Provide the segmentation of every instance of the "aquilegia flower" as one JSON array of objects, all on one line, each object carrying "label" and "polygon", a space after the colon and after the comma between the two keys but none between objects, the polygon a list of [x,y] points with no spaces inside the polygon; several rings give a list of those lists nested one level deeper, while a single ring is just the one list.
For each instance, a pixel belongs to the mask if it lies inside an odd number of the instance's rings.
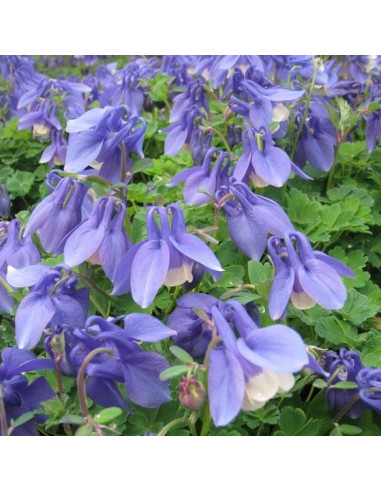
[{"label": "aquilegia flower", "polygon": [[271,237],[268,242],[268,249],[274,264],[276,272],[269,296],[269,312],[272,319],[278,319],[286,316],[289,300],[298,309],[305,309],[313,307],[316,303],[327,309],[339,309],[343,307],[347,296],[346,289],[340,277],[342,275],[354,278],[352,270],[338,260],[329,256],[322,252],[313,250],[306,236],[299,232],[294,231],[285,235],[285,246],[283,246],[280,237]]},{"label": "aquilegia flower", "polygon": [[40,202],[31,214],[24,232],[24,236],[29,236],[38,231],[41,243],[45,250],[57,254],[62,252],[66,236],[81,222],[81,206],[88,188],[83,184],[71,178],[63,178],[58,183],[54,191]]},{"label": "aquilegia flower", "polygon": [[[222,343],[211,351],[210,356],[208,379],[208,389],[211,413],[215,426],[224,426],[231,422],[237,416],[241,409],[248,411],[255,410],[262,407],[270,399],[278,393],[289,391],[294,383],[293,373],[298,371],[308,364],[308,355],[302,339],[298,333],[284,325],[275,325],[264,328],[259,328],[240,304],[234,301],[228,301],[221,312],[215,305],[211,309],[214,322],[218,334],[222,339]],[[234,334],[233,327],[239,332],[239,338]]]},{"label": "aquilegia flower", "polygon": [[0,216],[4,218],[6,218],[9,216],[11,205],[9,196],[6,188],[4,184],[0,184]]},{"label": "aquilegia flower", "polygon": [[253,259],[260,260],[265,250],[268,234],[275,234],[282,237],[288,232],[291,232],[294,228],[287,215],[277,203],[267,198],[253,193],[246,184],[232,181],[228,188],[222,187],[217,193],[216,197],[218,201],[225,195],[230,192],[234,195],[234,199],[229,199],[222,207],[226,215],[228,226],[229,235],[234,243],[244,254]]},{"label": "aquilegia flower", "polygon": [[[58,265],[50,271],[46,272],[23,299],[20,304],[16,313],[15,323],[16,329],[16,341],[19,348],[31,349],[38,343],[45,328],[66,324],[76,328],[83,328],[87,315],[89,299],[89,291],[85,288],[76,289],[78,281],[72,274],[71,270],[64,265]],[[64,269],[64,273],[60,272]]]},{"label": "aquilegia flower", "polygon": [[[285,151],[274,146],[271,134],[268,130],[264,130],[264,137],[261,133],[257,133],[251,128],[247,127],[243,134],[243,154],[238,160],[234,168],[232,176],[239,181],[246,182],[250,179],[256,187],[263,187],[269,185],[280,187],[284,185],[290,176],[291,171],[306,179],[310,179],[307,175],[301,172],[299,168],[292,162]],[[256,141],[256,136],[259,137]]]},{"label": "aquilegia flower", "polygon": [[[347,408],[347,416],[354,419],[361,416],[364,411],[369,408],[376,411],[380,414],[381,410],[381,369],[375,369],[364,365],[358,352],[341,348],[338,354],[332,351],[328,351],[324,358],[323,368],[328,372],[325,380],[330,380],[331,384],[326,393],[327,399],[327,404],[330,409],[334,408],[339,410]],[[348,382],[354,383],[358,387],[350,388],[335,388],[335,383]]]},{"label": "aquilegia flower", "polygon": [[123,228],[123,221],[125,216],[126,208],[125,204],[121,202],[117,203],[113,196],[108,197],[100,197],[95,204],[89,218],[85,221],[78,225],[76,229],[67,237],[64,249],[64,257],[67,264],[72,267],[78,265],[88,259],[95,264],[101,264],[107,276],[111,279],[117,264],[125,253],[133,245]]},{"label": "aquilegia flower", "polygon": [[[217,258],[207,245],[194,235],[187,232],[182,212],[178,204],[171,204],[165,208],[156,206],[150,207],[147,213],[147,231],[148,239],[139,243],[126,252],[116,267],[113,280],[114,284],[113,294],[117,295],[131,292],[135,302],[144,308],[149,306],[154,299],[161,285],[172,286],[180,285],[193,280],[192,268],[197,263],[203,266],[214,278],[218,277],[223,270]],[[160,229],[155,220],[155,214],[160,219]],[[171,226],[169,222],[169,213],[172,217]]]},{"label": "aquilegia flower", "polygon": [[[206,154],[202,166],[195,166],[180,172],[173,177],[167,186],[173,187],[185,180],[184,190],[183,194],[185,203],[199,206],[210,202],[211,198],[219,187],[227,180],[227,174],[230,163],[230,153],[218,151],[216,147],[211,147]],[[217,157],[213,169],[211,169],[211,162],[213,157]],[[203,189],[207,192],[202,192]]]},{"label": "aquilegia flower", "polygon": [[[65,171],[77,173],[83,170],[95,161],[102,165],[100,169],[99,174],[111,182],[116,182],[120,181],[121,165],[121,157],[125,159],[124,165],[127,172],[132,165],[129,153],[133,151],[143,158],[142,147],[147,124],[141,117],[135,116],[128,117],[126,106],[113,107],[107,106],[103,108],[95,108],[88,111],[78,118],[68,121],[66,130],[70,135],[66,156]],[[123,145],[125,151],[123,155],[120,146]]]},{"label": "aquilegia flower", "polygon": [[[117,382],[124,383],[127,397],[136,404],[150,408],[156,407],[171,400],[168,383],[159,379],[159,374],[170,366],[164,357],[156,353],[143,350],[140,346],[141,342],[154,342],[165,339],[175,333],[153,317],[145,314],[133,313],[116,319],[110,318],[106,320],[98,316],[89,317],[84,327],[80,329],[74,329],[68,325],[59,327],[45,339],[45,345],[50,355],[54,356],[52,341],[55,336],[64,336],[65,344],[61,368],[65,374],[75,377],[84,359],[92,350],[102,347],[111,349],[112,355],[100,354],[93,358],[86,368],[86,373],[89,377],[86,384],[86,390],[89,397],[96,403],[105,407],[118,406],[129,412],[129,408],[117,386]],[[124,328],[120,328],[116,323],[123,320]]]},{"label": "aquilegia flower", "polygon": [[[43,401],[53,398],[55,394],[47,382],[44,377],[39,377],[29,384],[27,378],[23,373],[30,371],[53,369],[54,365],[53,361],[46,359],[38,359],[32,354],[26,350],[15,348],[4,348],[1,355],[3,361],[0,365],[0,397],[3,401],[8,430],[11,426],[11,419],[16,420],[24,414],[40,408]],[[36,420],[41,422],[45,417],[40,416],[14,428],[11,433],[12,436],[17,436],[38,435],[35,424]],[[0,426],[0,437],[2,434],[2,426]]]}]

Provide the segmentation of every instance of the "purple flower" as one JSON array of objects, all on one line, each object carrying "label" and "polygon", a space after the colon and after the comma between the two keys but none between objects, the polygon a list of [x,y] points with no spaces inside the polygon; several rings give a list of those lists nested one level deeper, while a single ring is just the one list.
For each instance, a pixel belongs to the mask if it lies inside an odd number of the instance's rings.
[{"label": "purple flower", "polygon": [[[328,172],[334,163],[334,154],[337,143],[336,138],[336,129],[330,120],[327,112],[323,106],[315,103],[310,106],[308,116],[303,126],[294,159],[296,164],[303,168],[308,161],[313,167],[319,170]],[[302,114],[296,118],[297,126],[301,124]]]},{"label": "purple flower", "polygon": [[285,235],[285,246],[283,246],[279,237],[271,237],[268,242],[268,248],[275,267],[276,272],[269,296],[269,312],[272,319],[278,319],[286,316],[289,300],[298,309],[305,309],[313,307],[316,303],[327,309],[339,309],[343,307],[347,296],[346,289],[340,277],[342,275],[354,278],[353,271],[339,261],[319,251],[313,251],[308,239],[304,234],[295,231]]},{"label": "purple flower", "polygon": [[256,187],[263,187],[269,185],[280,187],[284,185],[292,171],[304,178],[310,178],[300,171],[292,162],[285,151],[274,146],[270,131],[265,131],[264,136],[247,127],[243,134],[243,154],[238,160],[234,168],[232,176],[239,181],[246,182],[250,179]]},{"label": "purple flower", "polygon": [[[84,288],[76,289],[78,280],[71,274],[71,270],[64,266],[58,266],[43,275],[21,302],[16,313],[15,323],[16,327],[16,340],[19,348],[32,349],[39,341],[44,329],[48,326],[57,326],[65,324],[79,328],[83,327],[87,316],[89,297],[89,291]],[[60,272],[61,268],[65,270],[66,275]]]},{"label": "purple flower", "polygon": [[62,132],[52,128],[50,135],[51,143],[44,151],[39,161],[41,163],[49,163],[50,166],[58,165],[64,162],[66,158],[66,154],[67,144],[66,140],[62,137]]},{"label": "purple flower", "polygon": [[[208,389],[211,413],[215,426],[224,426],[231,422],[237,416],[241,409],[251,411],[262,407],[270,399],[278,393],[289,391],[294,383],[293,373],[302,369],[308,362],[307,352],[302,339],[295,331],[284,325],[275,325],[264,328],[259,328],[240,304],[230,300],[221,312],[216,306],[212,306],[212,315],[217,332],[223,342],[211,351],[208,378]],[[233,328],[237,329],[239,337],[235,335]]]},{"label": "purple flower", "polygon": [[[44,377],[39,377],[29,384],[27,379],[23,374],[24,372],[40,370],[53,369],[54,367],[53,361],[45,359],[38,359],[32,354],[25,350],[14,348],[5,348],[2,352],[2,362],[0,365],[0,397],[3,400],[8,428],[11,428],[11,419],[16,420],[25,413],[33,411],[41,407],[41,403],[46,400],[53,398],[55,394],[46,381]],[[11,435],[16,436],[38,435],[35,424],[36,420],[40,422],[45,418],[40,416],[14,428]],[[2,431],[0,427],[0,435],[2,435]]]},{"label": "purple flower", "polygon": [[[347,413],[348,417],[355,419],[361,416],[364,411],[368,408],[381,413],[381,370],[364,366],[359,353],[355,351],[341,348],[338,354],[332,351],[328,351],[325,356],[324,367],[328,373],[325,379],[331,382],[330,386],[327,390],[327,404],[330,409],[343,409],[348,407]],[[357,388],[335,388],[335,385],[341,382],[349,382],[357,384]]]},{"label": "purple flower", "polygon": [[[84,327],[80,329],[73,329],[68,326],[60,328],[56,333],[56,337],[63,333],[65,338],[65,352],[63,360],[63,369],[67,375],[75,376],[85,356],[96,348],[103,347],[112,349],[113,355],[99,354],[87,365],[86,373],[90,376],[86,384],[87,393],[96,403],[105,407],[116,406],[130,411],[116,384],[118,382],[125,384],[127,397],[136,404],[150,408],[156,407],[171,400],[168,383],[159,379],[159,374],[170,366],[165,358],[156,353],[144,351],[140,346],[140,342],[155,342],[169,337],[174,333],[158,320],[148,315],[137,313],[114,319],[110,317],[107,321],[98,316],[93,316],[88,319]],[[50,354],[54,355],[52,349],[52,335],[46,338],[45,344]],[[120,328],[116,323],[123,319],[124,329]]]},{"label": "purple flower", "polygon": [[10,265],[16,268],[21,268],[38,263],[41,259],[41,255],[38,249],[34,244],[31,237],[22,238],[22,227],[20,223],[16,218],[8,224],[8,231],[6,239],[0,247],[0,268],[5,270],[8,265]]},{"label": "purple flower", "polygon": [[100,197],[95,204],[89,218],[80,224],[70,233],[65,242],[64,253],[65,262],[72,267],[88,260],[95,264],[101,264],[107,276],[111,279],[113,276],[115,268],[122,257],[132,246],[131,241],[123,228],[123,221],[127,210],[123,202],[117,203],[115,198],[111,197]]},{"label": "purple flower", "polygon": [[135,116],[129,117],[125,114],[127,110],[125,106],[113,107],[108,106],[104,108],[95,108],[88,111],[78,118],[68,121],[66,130],[70,135],[66,157],[65,170],[69,172],[80,172],[95,161],[102,164],[99,174],[112,182],[118,182],[120,178],[122,153],[120,146],[124,144],[126,157],[125,168],[127,172],[132,164],[128,154],[133,151],[143,158],[142,148],[146,123],[142,118]]},{"label": "purple flower", "polygon": [[57,254],[63,251],[66,236],[80,223],[82,215],[81,210],[82,203],[88,188],[83,184],[71,178],[63,178],[58,183],[53,192],[39,203],[32,213],[24,232],[24,236],[29,236],[38,231],[41,243],[45,250]]},{"label": "purple flower", "polygon": [[[227,174],[230,163],[230,155],[226,152],[219,152],[216,147],[211,147],[206,154],[202,166],[196,166],[182,171],[173,177],[167,185],[171,187],[185,181],[184,192],[184,203],[199,206],[210,202],[216,191],[227,179]],[[211,169],[211,161],[215,155],[216,159],[213,169]],[[198,190],[206,190],[206,194]],[[224,164],[226,158],[226,163]]]},{"label": "purple flower", "polygon": [[[117,295],[131,292],[135,302],[144,308],[148,307],[154,299],[161,285],[172,286],[180,285],[193,280],[192,268],[196,262],[202,265],[215,279],[223,270],[218,260],[208,246],[195,236],[187,232],[182,212],[178,204],[171,204],[165,208],[156,206],[148,208],[147,217],[147,231],[148,239],[136,245],[125,254],[115,269],[113,294]],[[161,228],[159,228],[154,217],[157,213]],[[172,215],[172,221],[170,226],[168,214]]]},{"label": "purple flower", "polygon": [[[182,348],[194,358],[202,358],[205,354],[207,348],[212,338],[211,319],[212,321],[211,310],[213,306],[222,306],[222,302],[212,296],[201,293],[189,293],[178,299],[176,309],[169,315],[167,323],[169,328],[173,329],[177,333],[172,338],[175,344]],[[209,323],[197,314],[197,310],[201,310],[210,321]]]},{"label": "purple flower", "polygon": [[229,235],[236,246],[246,255],[253,259],[259,260],[262,256],[266,247],[268,233],[283,236],[294,229],[289,219],[286,214],[278,204],[267,198],[255,194],[243,183],[236,182],[232,181],[228,189],[222,189],[216,194],[219,201],[228,191],[234,194],[235,199],[230,199],[222,206],[227,218]]}]

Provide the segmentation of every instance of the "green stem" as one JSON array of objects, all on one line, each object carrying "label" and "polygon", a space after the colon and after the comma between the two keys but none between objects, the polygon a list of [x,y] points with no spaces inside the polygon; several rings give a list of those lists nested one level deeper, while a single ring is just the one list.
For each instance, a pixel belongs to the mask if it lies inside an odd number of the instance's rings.
[{"label": "green stem", "polygon": [[0,414],[1,428],[2,436],[8,436],[9,434],[6,415],[2,394],[2,389],[0,385]]},{"label": "green stem", "polygon": [[226,139],[222,133],[221,131],[220,131],[216,128],[211,128],[210,126],[209,130],[210,128],[213,132],[214,133],[219,136],[221,140],[229,152],[231,152],[231,148]]},{"label": "green stem", "polygon": [[75,272],[74,275],[89,287],[99,293],[103,297],[109,301],[113,302],[114,300],[112,297],[107,294],[101,289],[89,278],[85,275],[82,274],[78,272]]},{"label": "green stem", "polygon": [[103,318],[107,319],[107,314],[103,309],[96,299],[95,296],[91,295],[90,294],[90,299],[92,303],[93,303],[97,310],[102,316]]},{"label": "green stem", "polygon": [[360,396],[358,393],[354,398],[347,403],[334,418],[331,423],[333,426],[336,422],[337,424],[341,418],[345,415],[360,398]]},{"label": "green stem", "polygon": [[203,413],[203,419],[202,417],[203,424],[202,422],[201,436],[207,436],[209,431],[211,422],[211,418],[209,404],[205,404],[204,406]]},{"label": "green stem", "polygon": [[126,150],[124,142],[123,141],[120,143],[121,157],[121,162],[120,181],[121,183],[125,183],[126,175]]},{"label": "green stem", "polygon": [[114,354],[112,350],[102,347],[100,347],[90,352],[83,360],[77,375],[77,384],[79,401],[81,409],[83,416],[86,420],[94,429],[97,435],[103,436],[102,431],[93,419],[90,413],[87,405],[86,386],[85,382],[86,376],[85,372],[88,365],[94,357],[101,353],[105,353],[110,355]]},{"label": "green stem", "polygon": [[185,417],[183,417],[174,420],[170,422],[165,426],[161,429],[161,431],[156,435],[159,436],[164,436],[174,427],[178,425],[183,423],[187,423],[189,426],[190,422],[189,419]]}]

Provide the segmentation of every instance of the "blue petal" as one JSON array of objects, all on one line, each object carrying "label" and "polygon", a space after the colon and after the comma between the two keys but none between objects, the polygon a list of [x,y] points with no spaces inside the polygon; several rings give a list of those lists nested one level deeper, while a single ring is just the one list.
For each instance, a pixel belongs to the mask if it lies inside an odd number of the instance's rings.
[{"label": "blue petal", "polygon": [[298,333],[284,325],[273,325],[266,328],[262,328],[252,331],[245,340],[241,337],[237,342],[237,347],[241,355],[253,364],[262,368],[271,370],[283,373],[287,373],[299,371],[302,367],[308,363],[308,355],[303,341]]},{"label": "blue petal", "polygon": [[91,376],[88,380],[86,384],[86,391],[88,395],[95,403],[104,407],[116,407],[123,408],[125,411],[130,412],[130,410],[127,404],[124,400],[115,383],[113,380],[95,376]]},{"label": "blue petal", "polygon": [[137,313],[133,313],[126,316],[124,320],[124,325],[125,333],[129,338],[149,342],[155,342],[177,334],[175,331],[168,328],[157,319],[149,315]]},{"label": "blue petal", "polygon": [[222,348],[212,350],[210,357],[210,363],[208,377],[208,389],[211,413],[215,426],[224,426],[230,423],[238,414],[243,404],[245,385],[244,374],[241,366],[237,358],[230,352]]},{"label": "blue petal", "polygon": [[70,135],[67,151],[64,170],[68,172],[77,173],[83,170],[95,160],[99,154],[102,148],[104,142],[104,138],[98,134],[92,131],[86,131],[86,132]]},{"label": "blue petal", "polygon": [[307,260],[304,264],[304,268],[299,268],[297,273],[300,284],[303,290],[316,302],[326,309],[339,309],[343,307],[347,296],[346,289],[338,273],[325,262],[317,260]]},{"label": "blue petal", "polygon": [[15,320],[16,330],[16,341],[19,348],[32,349],[39,341],[43,331],[55,314],[55,308],[50,297],[41,297],[40,292],[32,292],[25,297],[21,302],[17,311]]},{"label": "blue petal", "polygon": [[165,358],[156,353],[146,352],[140,352],[129,358],[123,366],[123,372],[125,380],[127,397],[135,403],[144,407],[151,408],[157,407],[171,400],[169,389],[168,382],[162,382],[159,378],[160,373],[169,367],[169,365]]},{"label": "blue petal", "polygon": [[212,270],[222,272],[223,268],[214,254],[207,245],[194,235],[186,233],[177,234],[176,238],[170,235],[170,241],[173,245],[180,253]]},{"label": "blue petal", "polygon": [[294,284],[295,274],[293,269],[285,266],[278,270],[275,276],[270,290],[268,303],[269,305],[269,313],[272,319],[276,320],[284,316],[288,305]]},{"label": "blue petal", "polygon": [[112,295],[119,295],[127,293],[131,291],[131,273],[133,260],[138,250],[145,242],[139,243],[134,246],[125,253],[115,268],[113,277],[114,287]]},{"label": "blue petal", "polygon": [[171,131],[167,136],[165,143],[165,148],[164,153],[171,156],[174,156],[180,151],[186,140],[188,132],[186,128],[184,129],[180,127],[179,128]]},{"label": "blue petal", "polygon": [[32,265],[19,269],[17,269],[9,265],[7,271],[7,275],[6,279],[9,284],[10,285],[15,288],[25,287],[29,287],[34,285],[43,277],[46,272],[50,270],[49,266],[45,265]]},{"label": "blue petal", "polygon": [[151,240],[141,246],[135,255],[133,262],[131,274],[131,290],[134,301],[143,308],[148,307],[154,299],[158,290],[163,283],[167,274],[169,266],[169,249],[164,240]]},{"label": "blue petal", "polygon": [[69,133],[74,133],[81,132],[85,130],[88,130],[96,126],[108,110],[107,106],[106,108],[94,108],[88,111],[76,119],[70,120],[67,123],[66,131]]}]

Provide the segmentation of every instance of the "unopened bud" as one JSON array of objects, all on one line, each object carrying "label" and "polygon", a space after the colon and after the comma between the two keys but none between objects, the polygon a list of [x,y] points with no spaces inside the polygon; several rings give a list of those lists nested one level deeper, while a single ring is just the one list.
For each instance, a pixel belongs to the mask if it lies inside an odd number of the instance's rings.
[{"label": "unopened bud", "polygon": [[195,376],[191,376],[189,379],[184,376],[180,379],[179,390],[179,399],[181,404],[187,408],[191,410],[196,412],[200,410],[204,404],[206,400],[206,393],[204,388]]}]

